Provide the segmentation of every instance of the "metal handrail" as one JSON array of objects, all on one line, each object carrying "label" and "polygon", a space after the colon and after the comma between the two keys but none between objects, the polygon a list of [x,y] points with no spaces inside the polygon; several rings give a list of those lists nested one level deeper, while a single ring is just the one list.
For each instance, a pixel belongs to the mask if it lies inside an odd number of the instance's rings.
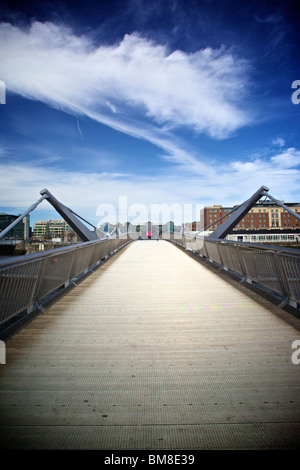
[{"label": "metal handrail", "polygon": [[23,255],[4,258],[0,260],[0,270],[5,266],[21,264],[21,263],[43,258],[50,256],[54,254],[59,254],[67,252],[89,246],[90,245],[94,245],[111,239],[108,238],[102,238],[104,239],[99,239],[95,241],[85,242],[78,243],[70,245],[43,251],[41,252],[37,252]]}]

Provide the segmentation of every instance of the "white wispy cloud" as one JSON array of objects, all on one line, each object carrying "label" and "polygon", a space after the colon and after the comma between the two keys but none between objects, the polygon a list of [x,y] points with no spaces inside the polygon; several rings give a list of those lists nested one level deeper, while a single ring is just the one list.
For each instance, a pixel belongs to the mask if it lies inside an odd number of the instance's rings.
[{"label": "white wispy cloud", "polygon": [[[60,171],[49,165],[38,165],[34,162],[14,163],[0,162],[0,181],[2,206],[23,208],[24,210],[39,198],[39,191],[46,186],[54,195],[66,205],[92,222],[97,224],[97,211],[99,206],[104,204],[113,205],[117,210],[120,196],[126,197],[129,206],[141,203],[150,210],[152,204],[166,204],[170,207],[174,204],[180,204],[184,214],[184,204],[193,205],[193,211],[196,207],[214,204],[232,205],[239,204],[252,195],[260,186],[265,185],[269,187],[271,195],[287,202],[298,202],[300,171],[300,151],[291,147],[279,154],[275,154],[270,157],[258,158],[246,161],[237,160],[228,165],[221,166],[215,163],[209,167],[210,177],[201,169],[193,176],[185,172],[171,171],[162,178],[158,176],[145,176],[114,172],[86,173],[69,169]],[[51,208],[49,204],[44,203],[43,210]],[[199,219],[199,214],[194,214],[193,219]]]},{"label": "white wispy cloud", "polygon": [[279,137],[275,139],[273,139],[272,144],[277,146],[279,147],[283,147],[285,144],[285,140]]},{"label": "white wispy cloud", "polygon": [[279,154],[276,155],[271,158],[272,163],[273,163],[278,167],[286,169],[293,168],[300,166],[300,151],[294,148],[289,148]]},{"label": "white wispy cloud", "polygon": [[[236,57],[224,48],[216,50],[208,47],[190,54],[180,51],[170,52],[166,46],[155,43],[135,33],[125,36],[119,44],[95,47],[88,37],[74,35],[70,29],[48,22],[44,23],[34,22],[29,28],[25,29],[5,23],[0,24],[0,76],[5,81],[7,89],[26,97],[42,101],[70,112],[80,111],[124,132],[129,132],[151,140],[155,131],[165,124],[170,130],[182,126],[187,126],[197,132],[204,132],[215,138],[222,138],[249,122],[250,117],[240,106],[247,85],[246,78],[247,62]],[[149,124],[140,133],[141,123],[140,118],[147,118],[151,124],[150,131]],[[133,114],[139,112],[139,121],[132,119]]]},{"label": "white wispy cloud", "polygon": [[[271,154],[271,152],[269,157],[264,156],[253,158],[243,161],[236,160],[231,162],[230,168],[233,172],[229,179],[229,183],[235,179],[235,185],[241,191],[247,190],[251,192],[251,188],[258,187],[262,185],[268,186],[271,194],[279,199],[293,202],[297,202],[299,197],[300,163],[300,151],[294,148],[283,149],[280,153]],[[226,170],[224,167],[224,175]]]}]

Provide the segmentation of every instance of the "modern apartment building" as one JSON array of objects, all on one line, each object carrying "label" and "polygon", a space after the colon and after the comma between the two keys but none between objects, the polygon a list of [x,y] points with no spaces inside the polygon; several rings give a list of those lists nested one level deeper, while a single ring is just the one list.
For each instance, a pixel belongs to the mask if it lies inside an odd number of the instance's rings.
[{"label": "modern apartment building", "polygon": [[72,230],[70,226],[62,219],[58,219],[54,220],[41,220],[35,223],[33,230],[33,239],[41,239],[60,238],[64,236],[65,232]]},{"label": "modern apartment building", "polygon": [[[250,230],[287,229],[291,230],[300,228],[300,221],[286,210],[271,202],[263,202],[255,205],[236,226],[233,230],[241,230],[245,231]],[[232,211],[235,207],[223,207],[222,205],[206,206],[200,212],[200,230],[215,230],[220,225],[229,217],[228,213]],[[289,208],[300,215],[300,203],[283,203]],[[222,216],[226,216],[223,219],[218,221]]]},{"label": "modern apartment building", "polygon": [[[30,217],[31,216],[27,215],[20,221],[7,233],[5,238],[11,238],[23,240],[28,240],[30,236]],[[20,215],[15,215],[4,213],[6,212],[0,212],[0,231],[5,229],[17,219]]]}]

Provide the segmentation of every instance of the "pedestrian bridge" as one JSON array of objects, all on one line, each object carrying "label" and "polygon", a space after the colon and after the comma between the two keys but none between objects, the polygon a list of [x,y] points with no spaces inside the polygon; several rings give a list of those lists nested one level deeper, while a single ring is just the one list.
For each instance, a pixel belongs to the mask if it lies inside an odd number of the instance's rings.
[{"label": "pedestrian bridge", "polygon": [[[30,262],[2,263],[2,324],[7,325],[15,319],[23,327],[6,338],[6,363],[0,366],[0,446],[6,449],[102,449],[112,450],[297,449],[300,443],[300,366],[295,341],[300,340],[300,321],[297,308],[299,300],[299,257],[290,253],[245,247],[238,251],[238,244],[198,241],[180,237],[176,240],[136,240],[118,239],[88,243],[27,258]],[[30,322],[22,323],[24,308],[31,317]],[[264,286],[264,297],[258,294],[258,287]],[[55,301],[48,294],[57,291]],[[58,288],[63,285],[63,296]]]}]

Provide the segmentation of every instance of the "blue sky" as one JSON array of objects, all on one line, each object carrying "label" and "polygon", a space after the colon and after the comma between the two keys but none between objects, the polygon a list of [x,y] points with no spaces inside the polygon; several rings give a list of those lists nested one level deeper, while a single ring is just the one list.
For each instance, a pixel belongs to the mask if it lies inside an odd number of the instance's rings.
[{"label": "blue sky", "polygon": [[[300,10],[298,2],[287,1],[179,0],[106,0],[95,2],[87,0],[70,2],[58,1],[0,2],[0,79],[5,84],[6,100],[0,107],[0,210],[20,214],[40,197],[39,192],[45,187],[66,205],[96,225],[105,207],[120,207],[120,196],[131,209],[124,217],[126,222],[140,208],[155,205],[185,205],[193,208],[184,219],[199,219],[199,207],[215,204],[231,205],[243,202],[262,185],[268,186],[271,195],[287,202],[300,202],[300,107],[291,95],[299,96],[291,84],[300,79],[299,60],[300,45],[299,30]],[[31,215],[32,224],[40,218],[59,218],[57,214],[45,200]]]}]

